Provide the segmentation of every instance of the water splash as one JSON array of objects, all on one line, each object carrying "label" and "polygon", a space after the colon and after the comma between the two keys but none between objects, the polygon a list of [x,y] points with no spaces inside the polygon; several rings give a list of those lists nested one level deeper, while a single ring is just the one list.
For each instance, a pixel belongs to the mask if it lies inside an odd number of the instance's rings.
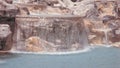
[{"label": "water splash", "polygon": [[17,51],[11,50],[11,53],[24,54],[36,54],[49,55],[63,55],[72,54],[83,53],[91,51],[92,47],[87,47],[81,50],[75,51],[62,52],[29,52],[21,51]]}]

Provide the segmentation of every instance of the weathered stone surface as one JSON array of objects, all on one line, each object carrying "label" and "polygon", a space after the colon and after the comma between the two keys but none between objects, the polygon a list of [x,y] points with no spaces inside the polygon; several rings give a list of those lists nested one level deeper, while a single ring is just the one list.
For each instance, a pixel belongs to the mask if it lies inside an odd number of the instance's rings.
[{"label": "weathered stone surface", "polygon": [[104,23],[103,25],[102,21],[92,21],[88,19],[84,19],[84,21],[86,29],[88,35],[89,43],[92,45],[103,45],[107,43],[105,37],[105,32],[106,28],[104,28]]},{"label": "weathered stone surface", "polygon": [[25,40],[25,44],[26,48],[27,51],[38,52],[43,51],[42,43],[39,37],[35,36],[32,37],[31,35],[31,37]]},{"label": "weathered stone surface", "polygon": [[99,18],[102,18],[107,15],[114,16],[115,14],[115,9],[114,11],[115,7],[115,2],[113,1],[97,1],[96,0],[95,5],[99,13]]},{"label": "weathered stone surface", "polygon": [[13,37],[15,25],[14,21],[15,22],[14,20],[16,19],[12,18],[4,17],[0,17],[1,22],[0,23],[0,50],[5,51],[10,50],[13,44]]},{"label": "weathered stone surface", "polygon": [[[70,14],[71,15],[72,14],[70,10],[66,8],[59,7],[55,7],[42,4],[37,5],[39,4],[35,5],[37,4],[16,4],[17,7],[18,5],[19,10],[18,15],[46,15],[44,14],[48,15],[46,14],[53,15],[66,15]],[[21,5],[22,5],[22,6],[21,7]]]},{"label": "weathered stone surface", "polygon": [[17,13],[17,7],[14,5],[13,5],[11,0],[0,0],[0,16],[5,16],[3,17],[8,16],[15,16]]},{"label": "weathered stone surface", "polygon": [[115,9],[114,9],[116,14],[117,15],[115,16],[120,18],[120,1],[118,0],[116,2]]},{"label": "weathered stone surface", "polygon": [[118,19],[119,21],[119,16],[117,16],[118,14],[118,10],[119,12],[118,7],[118,2],[119,4],[118,0],[95,0],[94,3],[94,10],[89,12],[88,13],[85,19],[84,20],[85,25],[87,33],[88,33],[88,36],[90,44],[97,45],[99,44],[104,45],[110,45],[110,44],[115,46],[115,45],[117,46],[119,42],[118,43],[119,39],[119,35],[115,34],[116,33],[114,32],[119,33],[118,26],[119,28],[119,23]]},{"label": "weathered stone surface", "polygon": [[109,32],[108,33],[109,40],[109,44],[114,46],[119,47],[120,45],[119,46],[120,40],[120,19],[112,19],[114,20],[110,20],[106,22],[108,27],[112,30]]},{"label": "weathered stone surface", "polygon": [[82,17],[84,17],[88,14],[86,13],[94,9],[95,8],[94,5],[94,0],[74,0],[76,1],[68,0],[58,0],[60,4],[62,7],[66,7],[66,8],[70,9],[70,10],[74,15],[78,15]]},{"label": "weathered stone surface", "polygon": [[[17,3],[17,4],[20,9],[21,5],[25,7],[23,8],[27,8],[30,14],[30,15],[34,15],[47,14],[58,15],[62,15],[69,14],[78,15],[82,17],[88,16],[92,15],[90,16],[94,16],[97,15],[93,13],[97,13],[98,12],[94,11],[95,7],[94,6],[94,0],[81,0],[83,1],[78,0],[74,2],[75,1],[67,0],[62,0],[64,1],[60,0],[46,0],[42,1],[44,0],[36,1],[37,4],[34,3],[34,2],[32,3],[28,2],[32,0],[28,0],[25,2],[21,0],[14,2]],[[89,12],[92,13],[92,14],[89,14]],[[43,6],[39,6],[40,4]],[[20,5],[18,5],[19,2]],[[41,4],[40,1],[41,2],[42,2]],[[39,5],[37,5],[38,3]]]}]

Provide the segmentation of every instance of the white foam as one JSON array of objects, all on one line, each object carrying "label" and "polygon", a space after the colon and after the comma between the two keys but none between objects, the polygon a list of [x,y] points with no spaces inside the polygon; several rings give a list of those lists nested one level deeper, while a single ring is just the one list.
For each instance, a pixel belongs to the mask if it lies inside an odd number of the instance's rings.
[{"label": "white foam", "polygon": [[103,47],[108,47],[108,48],[113,46],[111,45],[103,45]]},{"label": "white foam", "polygon": [[17,51],[13,51],[12,49],[11,53],[26,54],[40,54],[53,55],[60,55],[73,54],[82,53],[87,52],[91,50],[91,47],[86,47],[86,48],[81,50],[75,51],[62,52],[29,52]]}]

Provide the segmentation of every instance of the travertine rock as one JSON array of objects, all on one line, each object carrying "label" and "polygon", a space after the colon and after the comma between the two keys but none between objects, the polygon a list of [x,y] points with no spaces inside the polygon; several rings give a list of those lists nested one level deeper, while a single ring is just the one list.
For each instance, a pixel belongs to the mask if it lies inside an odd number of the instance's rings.
[{"label": "travertine rock", "polygon": [[37,37],[34,36],[32,37],[31,37],[27,39],[26,39],[25,43],[26,49],[27,51],[38,52],[43,51],[44,50],[42,46],[40,38],[36,36]]},{"label": "travertine rock", "polygon": [[0,50],[5,51],[10,50],[13,44],[13,37],[15,24],[14,22],[14,18],[2,17],[0,17],[1,22],[0,23]]},{"label": "travertine rock", "polygon": [[61,5],[62,6],[70,9],[74,15],[78,15],[82,17],[85,17],[88,11],[93,10],[95,8],[94,5],[94,0],[78,0],[74,1],[70,0],[58,0]]},{"label": "travertine rock", "polygon": [[97,1],[96,0],[95,5],[99,13],[99,17],[102,18],[107,15],[114,16],[115,16],[115,9],[114,11],[115,7],[115,2],[113,1]]},{"label": "travertine rock", "polygon": [[13,1],[9,0],[0,0],[0,9],[1,7],[0,12],[0,16],[15,16],[17,13],[17,7],[11,3]]},{"label": "travertine rock", "polygon": [[[72,14],[70,10],[66,8],[58,7],[49,6],[41,4],[38,5],[34,4],[16,4],[17,7],[18,5],[19,10],[18,15],[46,15],[44,14],[48,15],[46,14],[53,15],[66,15],[70,14],[71,15]],[[21,5],[22,5],[22,6],[21,7]]]},{"label": "travertine rock", "polygon": [[116,2],[115,9],[114,9],[116,14],[117,15],[115,16],[120,18],[120,0],[117,0]]},{"label": "travertine rock", "polygon": [[[45,51],[73,51],[78,50],[85,47],[85,45],[88,45],[88,41],[89,39],[89,43],[92,44],[96,45],[101,44],[111,44],[114,46],[119,47],[120,38],[120,26],[119,22],[120,18],[120,1],[118,0],[17,0],[12,3],[12,0],[0,0],[0,16],[3,16],[12,17],[12,16],[16,17],[16,24],[15,23],[7,22],[11,20],[9,19],[0,19],[0,44],[1,44],[0,49],[7,50],[11,48],[13,42],[12,38],[14,38],[14,48],[20,50],[30,51],[34,52]],[[81,18],[79,17],[83,17],[86,30],[86,32],[85,31],[83,23]],[[16,31],[14,31],[14,29],[15,25],[17,26]],[[87,41],[87,37],[86,33],[87,31],[88,36],[88,40]],[[57,15],[63,16],[64,17],[60,17],[56,16]],[[12,36],[14,35],[12,34],[16,33],[13,37]],[[55,16],[51,16],[51,15],[56,15]],[[4,42],[4,44],[2,43],[1,42]],[[2,46],[5,45],[5,47]]]},{"label": "travertine rock", "polygon": [[112,19],[114,20],[109,20],[107,23],[108,27],[112,30],[108,33],[109,40],[109,44],[113,45],[114,46],[118,47],[120,42],[120,20],[118,19]]},{"label": "travertine rock", "polygon": [[105,39],[105,35],[104,31],[105,29],[103,24],[102,21],[92,21],[88,19],[84,19],[84,21],[86,29],[88,35],[89,43],[92,45],[102,45],[107,43]]},{"label": "travertine rock", "polygon": [[[87,15],[85,19],[84,20],[84,22],[86,27],[86,31],[87,31],[90,44],[98,45],[99,44],[105,45],[105,44],[109,45],[110,44],[115,45],[119,43],[118,40],[119,42],[119,33],[118,35],[119,31],[119,21],[117,20],[120,20],[118,14],[119,16],[118,10],[119,12],[118,7],[118,2],[119,4],[118,0],[95,0],[94,4],[95,8],[94,6],[94,11],[90,12],[87,13],[88,17]],[[94,17],[95,16],[90,16],[93,14],[96,16]],[[91,15],[89,16],[90,13]],[[116,32],[117,34],[114,33]]]}]

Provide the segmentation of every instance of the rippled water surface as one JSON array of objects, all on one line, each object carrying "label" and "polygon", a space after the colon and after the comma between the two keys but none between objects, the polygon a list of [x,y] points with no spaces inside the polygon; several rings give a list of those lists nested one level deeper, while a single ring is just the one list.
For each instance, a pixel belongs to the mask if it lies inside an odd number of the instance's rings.
[{"label": "rippled water surface", "polygon": [[64,55],[66,54],[62,55],[54,55],[56,54],[52,55],[44,54],[45,55],[39,54],[22,54],[18,53],[3,55],[0,56],[0,68],[120,68],[120,50],[119,48],[115,48],[111,47],[110,48],[104,47],[98,47],[96,48],[95,48],[87,52],[70,54]]}]

